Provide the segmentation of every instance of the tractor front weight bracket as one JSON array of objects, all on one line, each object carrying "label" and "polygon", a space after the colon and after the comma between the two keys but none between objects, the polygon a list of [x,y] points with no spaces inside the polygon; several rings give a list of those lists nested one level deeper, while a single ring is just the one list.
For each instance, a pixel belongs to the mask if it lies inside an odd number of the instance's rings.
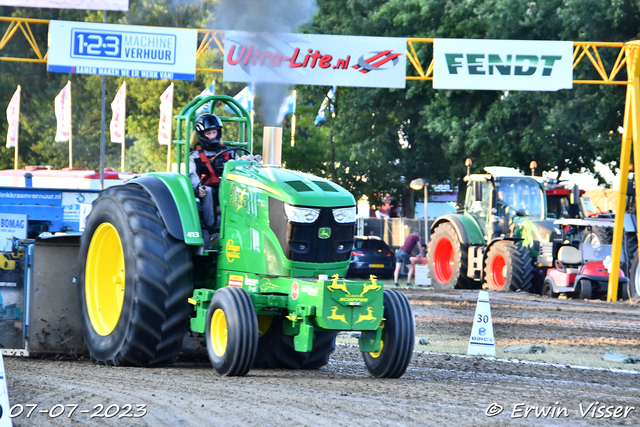
[{"label": "tractor front weight bracket", "polygon": [[372,331],[362,331],[359,340],[359,345],[360,351],[364,353],[377,352],[381,350],[381,346],[382,334],[383,330],[382,326],[378,326],[376,330]]},{"label": "tractor front weight bracket", "polygon": [[288,296],[284,295],[272,295],[266,294],[250,293],[253,305],[257,308],[257,312],[258,311],[265,308],[275,308],[286,309],[288,301]]},{"label": "tractor front weight bracket", "polygon": [[310,319],[316,314],[316,307],[308,305],[297,305],[295,311],[287,316],[285,317],[290,321],[285,323],[285,335],[294,335],[294,347],[296,351],[303,352],[309,352],[312,350],[313,342],[313,337],[315,328]]},{"label": "tractor front weight bracket", "polygon": [[214,291],[210,289],[195,289],[194,292],[193,297],[188,299],[188,302],[194,306],[194,311],[196,312],[196,316],[190,319],[190,327],[193,332],[205,333],[206,327],[206,322],[207,314],[211,300],[212,300]]}]

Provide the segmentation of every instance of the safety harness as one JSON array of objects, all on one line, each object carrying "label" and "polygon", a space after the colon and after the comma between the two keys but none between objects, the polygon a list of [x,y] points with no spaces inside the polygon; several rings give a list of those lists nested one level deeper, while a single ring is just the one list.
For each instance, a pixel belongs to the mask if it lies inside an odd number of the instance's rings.
[{"label": "safety harness", "polygon": [[[207,175],[209,176],[207,180],[203,182],[203,185],[219,184],[220,178],[216,176],[216,174],[210,161],[215,157],[215,154],[212,158],[208,158],[201,146],[197,146],[196,149],[199,155],[200,160],[203,165],[206,166]],[[224,152],[222,155],[226,161],[230,160],[229,152]],[[220,148],[224,150],[227,147],[221,144],[220,143]],[[201,168],[198,168],[199,175],[202,171]]]}]

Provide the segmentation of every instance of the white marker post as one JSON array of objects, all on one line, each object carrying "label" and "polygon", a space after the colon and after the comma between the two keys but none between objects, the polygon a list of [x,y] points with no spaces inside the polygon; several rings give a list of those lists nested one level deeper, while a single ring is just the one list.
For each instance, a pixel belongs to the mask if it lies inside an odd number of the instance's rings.
[{"label": "white marker post", "polygon": [[0,427],[12,427],[12,421],[9,416],[11,408],[9,404],[8,393],[5,374],[4,364],[1,351],[0,354]]},{"label": "white marker post", "polygon": [[480,291],[479,294],[468,349],[468,355],[487,355],[496,356],[495,345],[490,306],[488,291]]}]

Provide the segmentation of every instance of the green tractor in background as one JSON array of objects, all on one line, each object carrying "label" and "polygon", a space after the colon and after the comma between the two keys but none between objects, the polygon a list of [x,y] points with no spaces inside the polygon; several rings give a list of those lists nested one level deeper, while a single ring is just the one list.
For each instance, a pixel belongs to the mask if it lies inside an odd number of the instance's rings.
[{"label": "green tractor in background", "polygon": [[547,248],[553,252],[553,245],[541,244],[553,242],[560,234],[551,221],[547,221],[545,192],[542,184],[532,177],[525,176],[515,169],[503,167],[485,167],[486,174],[471,174],[464,178],[468,182],[463,211],[438,218],[434,223],[428,249],[430,277],[436,290],[483,288],[496,291],[523,291],[540,292],[547,267],[551,267],[552,253],[546,254]]},{"label": "green tractor in background", "polygon": [[[218,95],[194,98],[177,117],[176,151],[181,173],[150,173],[102,192],[88,217],[80,248],[78,286],[84,340],[93,359],[110,365],[153,366],[171,363],[181,351],[183,340],[188,333],[201,337],[213,366],[220,375],[244,375],[252,368],[318,368],[328,363],[338,331],[360,331],[359,345],[366,367],[374,377],[401,377],[412,358],[416,326],[408,298],[396,290],[384,290],[373,275],[366,283],[340,279],[346,274],[355,231],[356,200],[348,191],[322,178],[282,168],[279,164],[278,142],[265,141],[264,153],[278,162],[269,164],[251,153],[251,123],[247,111],[232,97]],[[188,175],[189,140],[198,108],[210,101],[210,112],[229,107],[236,117],[219,115],[229,136],[229,127],[237,126],[238,142],[225,142],[229,150],[249,155],[245,158],[225,163],[219,190],[220,218],[219,238],[210,248],[203,240],[201,218]]]}]

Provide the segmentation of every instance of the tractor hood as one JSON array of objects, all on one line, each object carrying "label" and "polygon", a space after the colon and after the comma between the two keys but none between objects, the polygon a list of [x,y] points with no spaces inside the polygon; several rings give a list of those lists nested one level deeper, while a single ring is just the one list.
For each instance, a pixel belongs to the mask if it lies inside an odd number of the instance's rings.
[{"label": "tractor hood", "polygon": [[265,191],[272,197],[294,205],[324,207],[355,206],[355,200],[351,193],[339,186],[325,179],[301,172],[293,171],[277,167],[264,166],[246,160],[228,161],[225,167],[225,176],[227,181],[253,186]]}]

